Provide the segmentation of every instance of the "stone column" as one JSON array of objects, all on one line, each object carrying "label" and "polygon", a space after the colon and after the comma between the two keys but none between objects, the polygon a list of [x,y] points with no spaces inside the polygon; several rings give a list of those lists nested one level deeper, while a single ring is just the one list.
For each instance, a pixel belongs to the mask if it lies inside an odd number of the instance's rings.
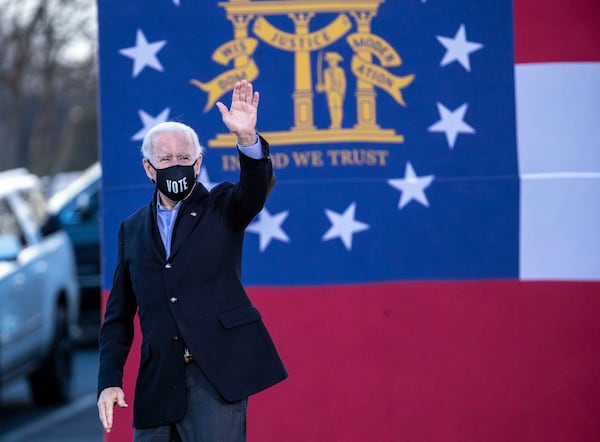
[{"label": "stone column", "polygon": [[[310,49],[308,43],[302,47],[297,48],[295,52],[295,89],[293,94],[294,108],[294,129],[299,130],[314,130],[313,97],[310,53]],[[309,34],[309,23],[314,14],[311,12],[296,12],[288,15],[294,22],[296,36],[300,38]]]},{"label": "stone column", "polygon": [[[372,129],[379,128],[376,122],[376,93],[373,85],[357,78],[357,88],[355,93],[357,105],[357,123],[355,127],[361,129]],[[377,11],[361,11],[351,12],[352,17],[354,18],[357,24],[358,33],[371,34],[371,22]],[[368,62],[372,62],[372,55],[367,51],[362,51],[358,50],[356,55]]]}]

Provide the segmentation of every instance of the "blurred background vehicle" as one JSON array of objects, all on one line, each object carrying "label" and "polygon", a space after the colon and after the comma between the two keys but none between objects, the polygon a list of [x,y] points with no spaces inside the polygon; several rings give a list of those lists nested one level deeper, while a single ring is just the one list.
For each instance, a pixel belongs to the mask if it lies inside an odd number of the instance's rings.
[{"label": "blurred background vehicle", "polygon": [[38,178],[24,169],[16,169],[0,173],[0,386],[19,378],[28,377],[34,403],[42,405],[66,402],[71,398],[72,364],[73,343],[78,337],[79,292],[76,273],[75,256],[71,242],[67,234],[54,228],[47,222],[49,218],[46,201]]},{"label": "blurred background vehicle", "polygon": [[100,220],[101,216],[100,202],[101,180],[102,175],[100,162],[95,162],[67,185],[53,194],[48,200],[48,208],[54,228],[62,230],[67,233],[73,245],[76,259],[78,281],[81,295],[80,310],[80,326],[81,332],[80,343],[88,345],[97,343],[97,336],[100,323],[101,288]]}]

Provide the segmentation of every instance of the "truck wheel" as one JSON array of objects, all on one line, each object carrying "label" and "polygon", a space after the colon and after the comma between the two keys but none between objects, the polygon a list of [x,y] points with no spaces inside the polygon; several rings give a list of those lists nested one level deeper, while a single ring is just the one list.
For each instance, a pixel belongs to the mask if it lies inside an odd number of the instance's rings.
[{"label": "truck wheel", "polygon": [[42,365],[39,369],[30,375],[29,380],[33,399],[36,405],[50,405],[68,402],[71,397],[72,365],[72,350],[73,346],[69,331],[66,308],[64,305],[57,308],[57,314],[54,337],[50,351]]}]

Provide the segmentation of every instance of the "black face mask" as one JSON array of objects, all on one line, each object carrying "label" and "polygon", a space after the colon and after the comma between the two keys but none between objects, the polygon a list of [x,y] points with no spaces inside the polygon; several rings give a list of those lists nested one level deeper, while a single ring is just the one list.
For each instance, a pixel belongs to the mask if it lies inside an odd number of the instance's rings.
[{"label": "black face mask", "polygon": [[155,168],[149,160],[148,162],[150,165],[156,172],[156,186],[159,191],[168,198],[173,201],[180,201],[189,195],[194,186],[196,177],[194,169],[197,159],[192,165],[188,166],[176,165],[162,169]]}]

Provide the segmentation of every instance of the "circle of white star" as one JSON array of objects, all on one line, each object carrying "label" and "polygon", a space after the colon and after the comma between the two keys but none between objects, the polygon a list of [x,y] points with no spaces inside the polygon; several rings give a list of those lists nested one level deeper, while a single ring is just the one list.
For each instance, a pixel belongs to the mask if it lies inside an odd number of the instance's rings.
[{"label": "circle of white star", "polygon": [[453,111],[451,111],[438,101],[437,106],[440,117],[440,120],[429,127],[427,131],[434,132],[444,132],[450,149],[453,149],[456,140],[459,133],[466,133],[470,134],[475,133],[475,129],[466,123],[463,120],[469,105],[465,103]]},{"label": "circle of white star", "polygon": [[163,68],[156,55],[166,43],[164,40],[151,43],[148,42],[142,30],[138,29],[136,35],[136,45],[132,47],[121,49],[119,53],[134,60],[132,77],[137,77],[143,70],[147,66],[162,72]]},{"label": "circle of white star", "polygon": [[422,176],[417,176],[411,163],[407,162],[405,170],[405,174],[404,178],[391,179],[387,180],[388,184],[401,192],[401,197],[398,204],[398,209],[404,208],[408,203],[414,200],[426,207],[429,207],[429,203],[424,191],[434,181],[434,175]]},{"label": "circle of white star", "polygon": [[347,250],[350,251],[352,247],[353,234],[369,229],[371,227],[368,224],[355,220],[356,203],[352,202],[341,215],[331,210],[327,209],[326,208],[325,213],[329,220],[332,224],[328,231],[322,236],[322,241],[332,240],[330,239],[340,238]]},{"label": "circle of white star", "polygon": [[446,48],[446,52],[440,63],[440,66],[445,66],[457,60],[466,70],[470,72],[470,63],[469,54],[482,48],[483,44],[475,42],[469,42],[466,38],[466,32],[464,24],[461,24],[454,38],[450,38],[441,36],[436,37],[441,44]]},{"label": "circle of white star", "polygon": [[281,227],[282,224],[288,216],[289,211],[285,211],[274,215],[271,215],[265,207],[258,215],[258,220],[250,225],[245,229],[249,232],[254,233],[259,235],[259,249],[262,253],[268,246],[273,238],[283,242],[290,242],[290,239]]},{"label": "circle of white star", "polygon": [[144,111],[139,109],[138,113],[143,126],[137,133],[132,136],[132,140],[135,141],[143,140],[146,134],[151,128],[160,123],[166,122],[169,118],[170,108],[165,108],[160,114],[155,117],[153,117]]}]

